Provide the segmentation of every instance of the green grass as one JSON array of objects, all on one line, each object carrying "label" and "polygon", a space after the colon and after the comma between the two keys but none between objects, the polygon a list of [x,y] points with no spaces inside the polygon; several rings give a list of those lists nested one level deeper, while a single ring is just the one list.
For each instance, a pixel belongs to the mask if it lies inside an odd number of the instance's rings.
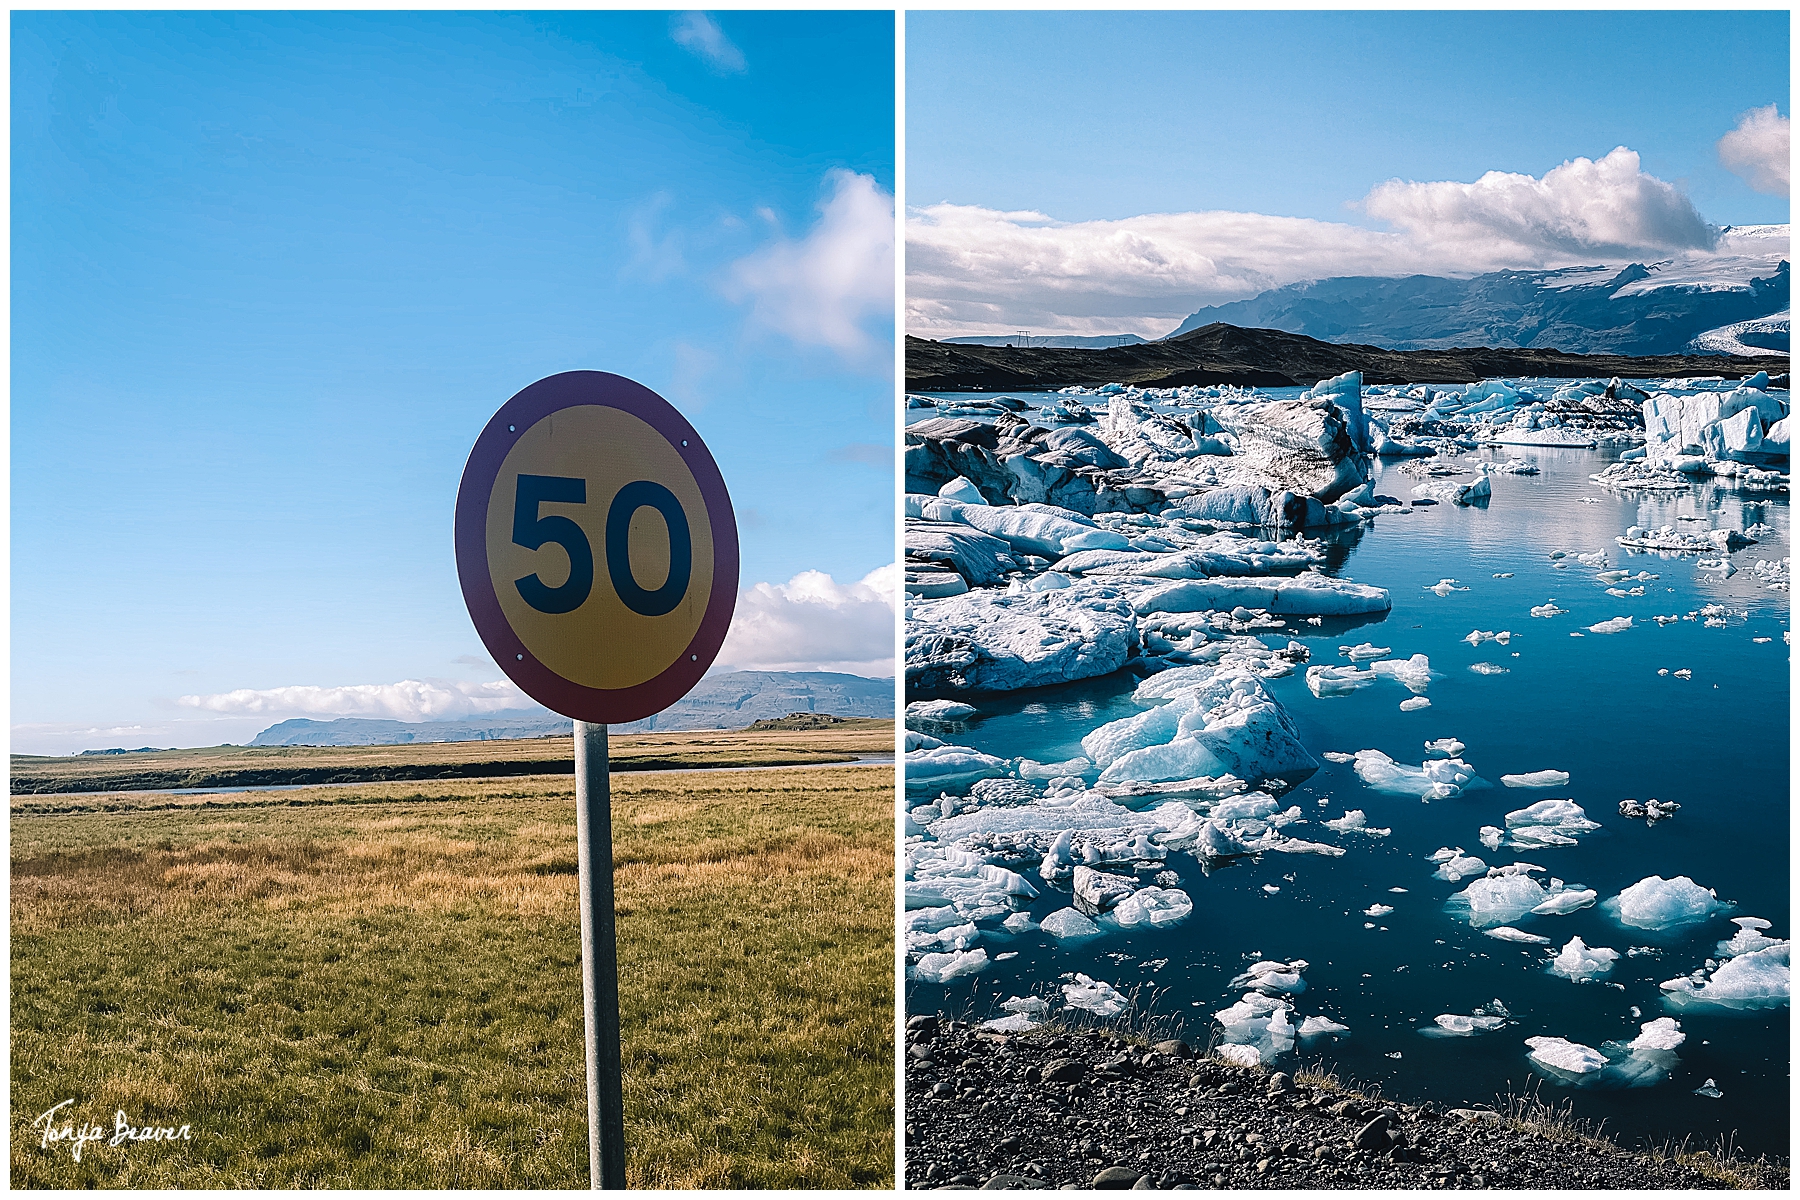
[{"label": "green grass", "polygon": [[[365,785],[284,795],[284,802],[209,810],[14,816],[12,832],[12,1184],[16,1187],[586,1187],[587,1163],[573,806],[568,779]],[[631,1187],[891,1187],[893,1179],[892,770],[818,767],[768,773],[616,776],[614,812],[628,1175]],[[110,1124],[117,1108],[138,1125],[191,1125],[189,1142],[87,1147],[77,1164],[66,1146],[41,1147],[31,1119],[69,1097],[60,1119]]]}]

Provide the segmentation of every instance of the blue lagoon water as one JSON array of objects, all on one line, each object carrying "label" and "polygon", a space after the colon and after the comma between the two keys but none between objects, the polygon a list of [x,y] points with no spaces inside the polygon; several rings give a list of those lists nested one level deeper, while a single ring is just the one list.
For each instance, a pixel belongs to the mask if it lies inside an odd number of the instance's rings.
[{"label": "blue lagoon water", "polygon": [[[1309,960],[1296,1015],[1324,1013],[1353,1032],[1309,1057],[1389,1096],[1470,1104],[1535,1089],[1634,1144],[1690,1135],[1697,1146],[1734,1131],[1739,1147],[1787,1154],[1789,1013],[1666,1008],[1657,983],[1694,971],[1736,930],[1731,915],[1768,918],[1772,937],[1789,937],[1789,594],[1768,589],[1748,565],[1788,555],[1788,502],[1704,484],[1674,495],[1618,495],[1589,482],[1612,453],[1511,447],[1493,458],[1525,458],[1541,468],[1540,476],[1494,475],[1486,508],[1439,505],[1385,518],[1339,539],[1330,572],[1390,589],[1394,605],[1385,618],[1263,631],[1272,646],[1299,639],[1317,664],[1345,664],[1338,647],[1365,641],[1431,659],[1430,708],[1400,712],[1408,691],[1386,679],[1344,696],[1314,697],[1300,673],[1264,685],[1289,709],[1312,753],[1379,749],[1402,763],[1420,764],[1426,740],[1454,737],[1467,745],[1461,755],[1491,786],[1427,804],[1374,791],[1347,764],[1330,763],[1279,799],[1309,817],[1285,833],[1346,846],[1343,858],[1271,853],[1206,873],[1189,854],[1169,858],[1196,908],[1184,923],[1065,945],[1037,930],[1015,938],[983,928],[983,947],[1013,956],[948,984],[908,983],[909,1009],[1000,1016],[1004,997],[1054,994],[1059,976],[1078,971],[1155,1000],[1154,1013],[1185,1016],[1185,1037],[1204,1045],[1215,1013],[1240,996],[1227,982],[1256,958]],[[1565,916],[1529,916],[1512,924],[1553,940],[1549,947],[1499,942],[1445,909],[1445,900],[1471,883],[1434,880],[1430,854],[1448,845],[1499,865],[1522,859],[1607,898],[1648,875],[1688,876],[1736,907],[1684,932],[1660,936],[1622,926],[1599,905]],[[1080,738],[1103,723],[1144,711],[1129,698],[1140,677],[1130,671],[1056,687],[974,699],[978,714],[937,736],[996,755],[1054,762],[1081,755]],[[1542,1033],[1589,1045],[1635,1037],[1642,1022],[1673,1014],[1687,1035],[1672,1079],[1649,1088],[1606,1091],[1562,1087],[1532,1070],[1523,1039]],[[1631,525],[1743,529],[1759,521],[1777,531],[1732,557],[1740,572],[1726,581],[1696,568],[1697,556],[1630,553],[1613,541]],[[1571,797],[1602,825],[1574,846],[1528,851],[1484,849],[1478,829],[1545,797]],[[1575,936],[1622,953],[1607,979],[1579,985],[1545,971],[1548,957]],[[1483,1037],[1422,1037],[1438,1013],[1464,1013],[1499,998],[1517,1023]],[[1616,598],[1574,554],[1605,550],[1609,567],[1656,573],[1642,597]],[[1680,812],[1653,827],[1618,815],[1622,798],[1677,800]],[[1315,823],[1358,808],[1392,836],[1337,835]],[[1499,776],[1546,769],[1569,771],[1569,784],[1545,789],[1503,788]],[[1028,909],[1036,920],[1070,904],[1068,890],[1031,877],[1044,893]],[[1729,610],[1723,629],[1693,619],[1658,626],[1651,615],[1687,614],[1713,603]],[[1375,490],[1404,498],[1420,479],[1388,464]],[[1474,629],[1513,632],[1509,645],[1463,641]],[[1608,636],[1585,627],[1629,615],[1634,627]],[[1567,615],[1533,619],[1528,610],[1553,598]],[[1448,576],[1469,589],[1441,596],[1427,589]],[[1693,1094],[1710,1077],[1723,1094],[1717,1100]],[[1506,674],[1472,673],[1476,661],[1504,666]],[[1391,905],[1368,929],[1364,908]]]}]

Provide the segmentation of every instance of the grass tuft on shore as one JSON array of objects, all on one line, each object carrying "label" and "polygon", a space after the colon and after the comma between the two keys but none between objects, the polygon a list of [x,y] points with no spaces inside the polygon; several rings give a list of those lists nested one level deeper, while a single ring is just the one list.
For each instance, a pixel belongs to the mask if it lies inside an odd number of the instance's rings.
[{"label": "grass tuft on shore", "polygon": [[[572,780],[535,778],[359,785],[216,809],[19,816],[13,820],[11,1178],[14,1187],[586,1187],[587,1155]],[[891,769],[810,767],[778,772],[615,776],[613,787],[628,1173],[630,1187],[891,1187],[893,1142]],[[87,1146],[78,1164],[66,1144],[42,1148],[33,1117],[72,1097],[57,1118],[111,1125],[121,1108],[135,1125],[192,1125],[191,1142]]]}]

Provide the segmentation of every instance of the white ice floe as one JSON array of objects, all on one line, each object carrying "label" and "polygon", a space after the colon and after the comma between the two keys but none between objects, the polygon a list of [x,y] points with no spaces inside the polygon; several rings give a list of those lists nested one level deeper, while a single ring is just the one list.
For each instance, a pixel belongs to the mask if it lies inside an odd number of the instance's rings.
[{"label": "white ice floe", "polygon": [[1526,916],[1547,897],[1546,889],[1524,873],[1488,875],[1475,881],[1451,899],[1451,904],[1457,908],[1466,907],[1471,924],[1477,928],[1506,924]]},{"label": "white ice floe", "polygon": [[1091,911],[1100,912],[1113,908],[1136,889],[1136,880],[1117,875],[1098,871],[1084,865],[1078,865],[1073,868],[1073,891],[1075,896],[1085,902]]},{"label": "white ice floe", "polygon": [[1565,915],[1594,905],[1599,897],[1595,890],[1575,886],[1551,892],[1543,902],[1534,907],[1530,912],[1534,915]]},{"label": "white ice floe", "polygon": [[1610,634],[1624,631],[1632,627],[1632,618],[1627,616],[1620,616],[1588,626],[1588,630],[1595,633]]},{"label": "white ice floe", "polygon": [[1515,774],[1505,774],[1500,777],[1505,786],[1513,788],[1535,788],[1559,786],[1568,782],[1570,778],[1569,772],[1551,769]]},{"label": "white ice floe", "polygon": [[1414,654],[1408,659],[1389,659],[1373,662],[1370,668],[1376,675],[1394,679],[1416,694],[1422,694],[1427,688],[1432,675],[1428,657],[1423,654]]},{"label": "white ice floe", "polygon": [[1524,944],[1549,944],[1550,938],[1532,934],[1509,926],[1502,925],[1497,927],[1486,929],[1482,931],[1488,936],[1501,940]]},{"label": "white ice floe", "polygon": [[1073,759],[1052,763],[1041,763],[1028,759],[1021,759],[1017,766],[1018,774],[1024,779],[1045,781],[1070,776],[1081,776],[1093,770],[1094,764],[1084,757],[1078,757]]},{"label": "white ice floe", "polygon": [[1536,1063],[1559,1073],[1578,1076],[1600,1071],[1608,1063],[1605,1055],[1593,1048],[1558,1037],[1538,1036],[1524,1040],[1531,1049],[1528,1057]]},{"label": "white ice floe", "polygon": [[1065,908],[1052,913],[1044,918],[1041,924],[1043,931],[1063,941],[1075,941],[1099,936],[1101,931],[1095,923],[1073,908]]},{"label": "white ice floe", "polygon": [[1359,661],[1384,658],[1391,654],[1391,647],[1377,647],[1367,641],[1356,646],[1340,645],[1339,650],[1340,655],[1348,657],[1353,661]]},{"label": "white ice floe", "polygon": [[1235,988],[1248,988],[1270,995],[1298,994],[1307,988],[1302,973],[1310,966],[1306,960],[1298,959],[1286,962],[1265,959],[1253,963],[1248,970],[1231,980],[1228,986]]},{"label": "white ice floe", "polygon": [[965,747],[941,744],[937,747],[909,752],[905,757],[906,790],[913,793],[965,787],[978,780],[1007,774],[1008,761]]},{"label": "white ice floe", "polygon": [[1371,917],[1380,917],[1395,911],[1392,906],[1377,903],[1372,905],[1363,911],[1363,915]]},{"label": "white ice floe", "polygon": [[1532,617],[1541,618],[1549,618],[1566,614],[1568,610],[1558,607],[1553,597],[1543,605],[1533,607],[1528,611]]},{"label": "white ice floe", "polygon": [[1499,1030],[1507,1024],[1506,1018],[1492,1015],[1475,1015],[1441,1014],[1434,1018],[1434,1027],[1420,1030],[1427,1035],[1466,1037]]},{"label": "white ice floe", "polygon": [[1102,784],[1135,780],[1154,782],[1232,775],[1245,780],[1317,770],[1318,761],[1304,748],[1285,708],[1272,698],[1253,674],[1220,672],[1173,694],[1168,702],[1136,716],[1109,723],[1083,737],[1083,752],[1102,770]]},{"label": "white ice floe", "polygon": [[[1579,836],[1601,827],[1599,823],[1588,818],[1580,806],[1568,799],[1552,799],[1538,802],[1527,807],[1507,813],[1504,819],[1514,849],[1532,849],[1555,845],[1574,845]],[[1561,775],[1563,783],[1567,781],[1566,773],[1546,772],[1541,774]],[[1515,777],[1502,777],[1509,781]],[[1509,782],[1509,786],[1520,786]]]},{"label": "white ice floe", "polygon": [[1192,913],[1194,905],[1187,893],[1179,889],[1146,886],[1120,901],[1110,915],[1121,927],[1130,928],[1142,925],[1157,928],[1169,926],[1179,922]]},{"label": "white ice floe", "polygon": [[1293,1049],[1297,1031],[1291,1020],[1292,1006],[1288,1001],[1253,992],[1248,992],[1237,1002],[1213,1015],[1222,1028],[1224,1045],[1247,1047],[1256,1053],[1258,1062],[1269,1062]]},{"label": "white ice floe", "polygon": [[1434,853],[1431,860],[1440,863],[1438,870],[1433,873],[1433,877],[1451,882],[1457,882],[1464,878],[1486,873],[1489,868],[1485,862],[1477,857],[1464,855],[1459,848],[1451,848],[1445,847]]},{"label": "white ice floe", "polygon": [[1137,618],[1116,587],[1092,582],[1065,589],[1011,594],[987,587],[947,598],[915,601],[908,606],[906,629],[906,680],[911,691],[1001,692],[1104,675],[1119,669],[1139,646]]},{"label": "white ice floe", "polygon": [[1320,665],[1309,667],[1305,674],[1305,682],[1314,695],[1321,698],[1328,696],[1345,695],[1375,682],[1377,675],[1372,669],[1362,669],[1349,665]]},{"label": "white ice floe", "polygon": [[1763,931],[1771,927],[1771,922],[1758,917],[1740,917],[1731,919],[1740,929],[1731,939],[1717,943],[1715,953],[1722,957],[1731,957],[1782,944],[1781,940],[1769,937]]},{"label": "white ice floe", "polygon": [[1137,593],[1134,605],[1137,614],[1227,611],[1240,607],[1285,615],[1360,615],[1389,611],[1392,602],[1387,590],[1317,573],[1307,573],[1290,579],[1259,577],[1223,577],[1178,582]]},{"label": "white ice floe", "polygon": [[1475,673],[1489,676],[1509,673],[1509,669],[1493,663],[1483,661],[1471,664],[1469,670]]},{"label": "white ice floe", "polygon": [[1349,1035],[1350,1031],[1349,1027],[1321,1015],[1313,1015],[1305,1018],[1298,1028],[1297,1033],[1300,1040],[1304,1041],[1325,1036],[1339,1038]]},{"label": "white ice floe", "polygon": [[1002,1017],[990,1019],[982,1023],[981,1028],[989,1031],[1008,1034],[1015,1034],[1028,1032],[1039,1027],[1043,1023],[1028,1014],[1018,1013]]},{"label": "white ice floe", "polygon": [[1485,848],[1491,850],[1499,850],[1506,831],[1500,827],[1488,826],[1482,826],[1479,832],[1479,839]]},{"label": "white ice floe", "polygon": [[1614,963],[1620,956],[1618,951],[1605,947],[1588,947],[1577,935],[1567,943],[1560,952],[1549,960],[1548,969],[1552,973],[1578,983],[1589,982],[1603,977],[1610,972]]},{"label": "white ice floe", "polygon": [[1436,584],[1425,588],[1441,597],[1447,597],[1453,592],[1471,590],[1466,586],[1460,586],[1456,579],[1442,579]]},{"label": "white ice floe", "polygon": [[918,980],[935,983],[944,983],[954,978],[977,973],[985,968],[989,961],[985,950],[978,948],[964,952],[932,953],[924,955],[912,970]]},{"label": "white ice floe", "polygon": [[1697,969],[1692,975],[1662,982],[1660,986],[1668,1003],[1678,1009],[1709,1006],[1744,1011],[1787,1007],[1790,999],[1790,942],[1783,940],[1773,945],[1730,957],[1709,972],[1706,968]]},{"label": "white ice floe", "polygon": [[1473,646],[1477,646],[1487,641],[1493,641],[1503,645],[1508,644],[1512,635],[1510,631],[1493,632],[1489,631],[1474,630],[1462,640]]},{"label": "white ice floe", "polygon": [[1372,836],[1387,837],[1392,833],[1391,828],[1378,828],[1368,825],[1364,810],[1357,809],[1348,811],[1340,818],[1321,822],[1325,827],[1342,832],[1358,832]]},{"label": "white ice floe", "polygon": [[969,704],[947,700],[916,701],[907,705],[905,712],[905,721],[950,722],[960,721],[976,712],[976,708]]},{"label": "white ice floe", "polygon": [[1428,760],[1418,767],[1399,763],[1378,750],[1363,750],[1356,753],[1353,767],[1364,782],[1377,790],[1390,794],[1411,796],[1426,800],[1450,798],[1460,795],[1466,789],[1486,786],[1469,765],[1458,758]]},{"label": "white ice floe", "polygon": [[1214,1047],[1212,1053],[1225,1062],[1242,1067],[1254,1067],[1261,1064],[1262,1058],[1255,1046],[1231,1043],[1224,1043]]},{"label": "white ice floe", "polygon": [[1095,980],[1085,974],[1077,973],[1074,978],[1075,982],[1061,985],[1067,1006],[1091,1012],[1102,1019],[1115,1017],[1126,1011],[1129,1006],[1127,998],[1114,987],[1106,982]]},{"label": "white ice floe", "polygon": [[1686,1041],[1686,1034],[1680,1030],[1678,1021],[1669,1017],[1662,1017],[1642,1024],[1640,1035],[1627,1044],[1631,1049],[1673,1051]]},{"label": "white ice floe", "polygon": [[1606,908],[1624,924],[1654,931],[1665,931],[1693,924],[1729,907],[1718,900],[1715,892],[1700,886],[1686,875],[1668,879],[1653,875],[1629,886],[1607,903]]},{"label": "white ice floe", "polygon": [[1424,742],[1424,749],[1434,756],[1449,757],[1459,756],[1466,747],[1462,742],[1452,737],[1438,739]]}]

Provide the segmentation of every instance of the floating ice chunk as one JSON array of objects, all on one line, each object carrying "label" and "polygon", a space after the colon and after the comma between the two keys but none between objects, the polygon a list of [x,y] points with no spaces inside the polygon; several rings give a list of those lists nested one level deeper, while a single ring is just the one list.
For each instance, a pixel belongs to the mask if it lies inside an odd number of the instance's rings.
[{"label": "floating ice chunk", "polygon": [[1291,579],[1260,577],[1222,577],[1176,582],[1137,594],[1134,604],[1137,614],[1228,611],[1238,607],[1262,609],[1270,613],[1286,615],[1358,615],[1389,611],[1392,599],[1385,589],[1311,572]]},{"label": "floating ice chunk", "polygon": [[1252,964],[1248,970],[1231,980],[1228,986],[1234,988],[1247,987],[1270,995],[1297,994],[1305,990],[1306,984],[1301,974],[1310,966],[1306,960],[1296,959],[1290,963],[1268,960],[1261,960]]},{"label": "floating ice chunk", "polygon": [[1472,925],[1478,928],[1509,923],[1527,915],[1546,898],[1546,890],[1526,874],[1506,874],[1478,879],[1462,892],[1453,897],[1452,901],[1467,905]]},{"label": "floating ice chunk", "polygon": [[1279,893],[1281,889],[1278,885],[1270,884],[1264,884],[1262,890],[1266,893],[1272,895]]},{"label": "floating ice chunk", "polygon": [[934,953],[924,955],[914,969],[915,977],[926,982],[943,983],[960,976],[974,974],[984,969],[989,961],[985,950],[978,948],[958,953]]},{"label": "floating ice chunk", "polygon": [[1431,673],[1428,656],[1415,653],[1409,660],[1387,659],[1372,663],[1370,669],[1377,675],[1393,678],[1416,694],[1424,692],[1429,684]]},{"label": "floating ice chunk", "polygon": [[1354,761],[1354,769],[1363,781],[1377,790],[1391,794],[1413,796],[1427,800],[1455,797],[1468,788],[1486,786],[1474,773],[1470,766],[1458,758],[1428,760],[1418,767],[1398,763],[1378,750],[1358,751]]},{"label": "floating ice chunk", "polygon": [[[1505,786],[1515,788],[1536,788],[1558,786],[1569,782],[1570,776],[1568,772],[1551,769],[1541,771],[1501,775],[1501,781]],[[1515,814],[1509,814],[1508,823],[1513,824],[1511,817]],[[1542,823],[1533,820],[1531,823]]]},{"label": "floating ice chunk", "polygon": [[1659,985],[1671,1005],[1677,1009],[1709,1005],[1738,1010],[1753,1010],[1787,1007],[1790,996],[1790,942],[1783,940],[1774,945],[1740,954],[1723,961],[1709,975],[1702,969],[1689,976],[1663,982]]},{"label": "floating ice chunk", "polygon": [[1484,826],[1480,829],[1479,838],[1484,847],[1490,850],[1498,850],[1506,831],[1498,827]]},{"label": "floating ice chunk", "polygon": [[1395,911],[1392,906],[1377,903],[1364,910],[1363,915],[1371,917],[1379,917]]},{"label": "floating ice chunk", "polygon": [[1474,630],[1462,640],[1473,646],[1477,646],[1487,641],[1495,641],[1502,645],[1508,644],[1512,635],[1510,631],[1502,631],[1498,632]]},{"label": "floating ice chunk", "polygon": [[1078,865],[1073,868],[1073,894],[1086,903],[1095,911],[1104,911],[1112,908],[1136,889],[1136,881],[1122,876],[1097,871],[1084,865]]},{"label": "floating ice chunk", "polygon": [[1342,1037],[1350,1034],[1350,1028],[1321,1015],[1313,1015],[1305,1018],[1298,1028],[1298,1036],[1302,1039],[1310,1039],[1322,1036]]},{"label": "floating ice chunk", "polygon": [[1622,616],[1588,626],[1590,632],[1606,634],[1621,632],[1632,627],[1632,617]]},{"label": "floating ice chunk", "polygon": [[1289,1018],[1291,1010],[1288,1002],[1250,991],[1238,1002],[1214,1014],[1224,1031],[1224,1041],[1228,1044],[1254,1048],[1259,1062],[1268,1061],[1293,1049],[1296,1032]]},{"label": "floating ice chunk", "polygon": [[948,722],[959,721],[973,714],[977,711],[973,705],[947,700],[916,701],[907,705],[905,715],[907,722],[915,721]]},{"label": "floating ice chunk", "polygon": [[1029,898],[1037,896],[1036,890],[1015,872],[987,863],[982,855],[957,849],[944,843],[928,844],[908,850],[909,876],[903,885],[907,909],[933,908],[949,904],[967,916],[985,908],[1000,912],[1008,911],[1013,897]]},{"label": "floating ice chunk", "polygon": [[1679,1022],[1669,1017],[1661,1017],[1642,1024],[1640,1035],[1627,1045],[1634,1050],[1652,1050],[1673,1051],[1686,1041],[1686,1034],[1680,1030]]},{"label": "floating ice chunk", "polygon": [[1626,888],[1607,905],[1623,924],[1658,931],[1674,929],[1700,921],[1729,906],[1718,901],[1715,892],[1700,886],[1687,876],[1678,876],[1668,880],[1652,875]]},{"label": "floating ice chunk", "polygon": [[1377,647],[1368,642],[1353,646],[1339,646],[1339,653],[1355,661],[1384,658],[1392,652],[1390,647]]},{"label": "floating ice chunk", "polygon": [[1536,915],[1566,915],[1593,905],[1597,900],[1597,892],[1592,889],[1570,888],[1552,894],[1545,900],[1530,911]]},{"label": "floating ice chunk", "polygon": [[1600,1071],[1607,1065],[1607,1057],[1593,1048],[1558,1037],[1538,1036],[1524,1040],[1532,1048],[1528,1056],[1532,1061],[1557,1073],[1578,1076]]},{"label": "floating ice chunk", "polygon": [[1025,934],[1040,927],[1026,912],[1015,912],[1006,917],[1001,926],[1013,934]]},{"label": "floating ice chunk", "polygon": [[1693,1090],[1693,1095],[1716,1099],[1722,1097],[1723,1093],[1718,1087],[1715,1079],[1707,1078],[1702,1086]]},{"label": "floating ice chunk", "polygon": [[1550,972],[1578,983],[1588,982],[1603,977],[1611,971],[1613,964],[1620,956],[1616,950],[1604,947],[1589,947],[1576,935],[1548,963]]},{"label": "floating ice chunk", "polygon": [[1262,1061],[1260,1054],[1253,1046],[1231,1043],[1225,1043],[1214,1047],[1212,1053],[1225,1062],[1242,1067],[1254,1067],[1260,1065]]},{"label": "floating ice chunk", "polygon": [[1558,607],[1553,598],[1543,605],[1530,608],[1530,616],[1540,618],[1549,618],[1566,614],[1568,610]]},{"label": "floating ice chunk", "polygon": [[1771,938],[1760,932],[1771,927],[1770,921],[1754,917],[1732,918],[1739,927],[1738,933],[1729,940],[1718,942],[1715,953],[1727,958],[1781,944],[1780,940]]},{"label": "floating ice chunk", "polygon": [[907,754],[905,760],[906,783],[909,792],[927,791],[965,786],[980,779],[999,776],[1007,773],[1008,761],[965,747],[941,744],[935,748],[917,750]]},{"label": "floating ice chunk", "polygon": [[1358,668],[1354,666],[1331,666],[1321,665],[1309,667],[1305,674],[1305,682],[1314,695],[1322,698],[1329,695],[1344,695],[1374,682],[1377,676],[1373,670]]},{"label": "floating ice chunk", "polygon": [[1496,675],[1509,673],[1509,669],[1496,664],[1483,661],[1471,664],[1468,670],[1483,675]]},{"label": "floating ice chunk", "polygon": [[1445,598],[1455,591],[1470,591],[1468,586],[1458,586],[1458,581],[1451,579],[1442,579],[1436,584],[1425,589]]},{"label": "floating ice chunk", "polygon": [[1100,930],[1093,921],[1073,908],[1065,908],[1052,913],[1042,920],[1042,930],[1063,941],[1075,941],[1099,936]]},{"label": "floating ice chunk", "polygon": [[1434,1018],[1435,1028],[1420,1030],[1424,1034],[1440,1036],[1471,1036],[1503,1029],[1507,1022],[1504,1017],[1484,1015],[1467,1016],[1454,1014],[1442,1014]]},{"label": "floating ice chunk", "polygon": [[[1556,826],[1570,831],[1585,832],[1600,828],[1600,824],[1587,818],[1583,809],[1572,801],[1565,799],[1552,799],[1538,802],[1521,809],[1507,813],[1504,819],[1507,826]],[[1539,783],[1509,783],[1509,786],[1545,786],[1569,781],[1567,772],[1545,771],[1529,776],[1503,776],[1503,780],[1533,779],[1545,776],[1558,776],[1559,778]]]},{"label": "floating ice chunk", "polygon": [[939,739],[909,729],[905,731],[905,750],[909,753],[916,750],[940,748],[946,744]]},{"label": "floating ice chunk", "polygon": [[1095,980],[1084,974],[1076,973],[1074,982],[1062,985],[1065,1001],[1069,1007],[1076,1008],[1091,1012],[1102,1018],[1110,1018],[1120,1015],[1129,1007],[1129,1000],[1109,983]]},{"label": "floating ice chunk", "polygon": [[1437,871],[1433,873],[1433,877],[1451,882],[1456,882],[1463,878],[1485,873],[1488,869],[1488,865],[1478,857],[1463,855],[1457,851],[1451,858],[1444,860]]},{"label": "floating ice chunk", "polygon": [[1452,737],[1449,737],[1423,743],[1425,750],[1435,756],[1450,757],[1459,756],[1466,748],[1464,743]]},{"label": "floating ice chunk", "polygon": [[1362,809],[1347,811],[1343,817],[1322,822],[1323,826],[1342,832],[1359,832],[1374,836],[1385,837],[1391,834],[1391,828],[1376,828],[1368,825],[1366,815]]},{"label": "floating ice chunk", "polygon": [[1093,769],[1093,764],[1083,756],[1060,762],[1044,764],[1027,759],[1020,760],[1017,770],[1020,776],[1025,779],[1045,781],[1068,776],[1081,776]]},{"label": "floating ice chunk", "polygon": [[1000,1005],[1004,1011],[1040,1017],[1048,1014],[1051,1006],[1045,999],[1037,996],[1011,997]]},{"label": "floating ice chunk", "polygon": [[1118,903],[1111,914],[1121,927],[1127,928],[1142,925],[1160,928],[1178,923],[1193,912],[1193,903],[1187,893],[1179,889],[1148,886],[1137,891]]},{"label": "floating ice chunk", "polygon": [[1501,940],[1525,944],[1549,944],[1550,938],[1532,934],[1509,926],[1502,926],[1487,929],[1482,931],[1488,936]]},{"label": "floating ice chunk", "polygon": [[1414,696],[1400,702],[1399,707],[1401,711],[1415,711],[1430,707],[1431,701],[1423,696]]}]

